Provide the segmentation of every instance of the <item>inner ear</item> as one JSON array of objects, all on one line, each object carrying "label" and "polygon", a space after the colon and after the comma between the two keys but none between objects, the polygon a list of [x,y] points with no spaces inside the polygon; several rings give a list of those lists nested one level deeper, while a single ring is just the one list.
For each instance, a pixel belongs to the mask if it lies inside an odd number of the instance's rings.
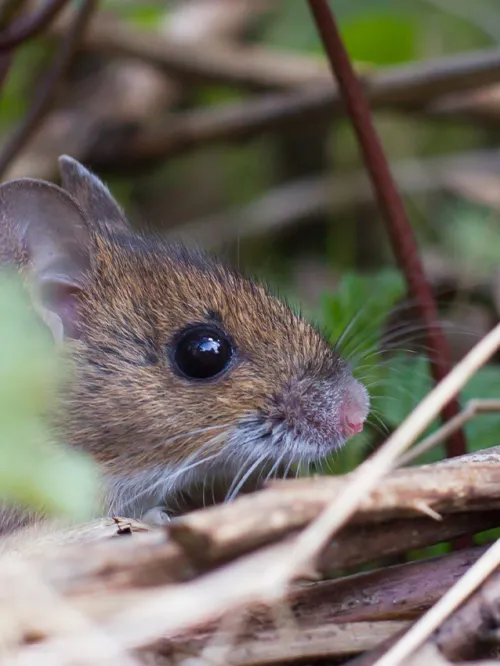
[{"label": "inner ear", "polygon": [[[77,300],[87,285],[90,273],[92,240],[83,212],[75,201],[68,193],[48,182],[28,178],[7,182],[0,185],[0,241],[7,238],[5,255],[12,254],[10,258],[13,263],[21,261],[21,268],[26,268],[33,281],[34,289],[34,305],[56,340],[60,341],[64,337],[79,337],[81,328],[77,313]],[[14,247],[9,248],[9,238]]]},{"label": "inner ear", "polygon": [[62,187],[76,200],[83,211],[88,223],[102,233],[110,232],[123,234],[130,231],[130,226],[123,210],[111,194],[109,190],[103,182],[76,160],[66,155],[61,155],[58,160]]}]

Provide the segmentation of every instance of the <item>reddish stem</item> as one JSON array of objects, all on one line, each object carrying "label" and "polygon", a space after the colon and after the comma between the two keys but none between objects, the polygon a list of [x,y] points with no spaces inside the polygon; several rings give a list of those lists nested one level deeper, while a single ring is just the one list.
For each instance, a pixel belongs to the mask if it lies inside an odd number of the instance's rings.
[{"label": "reddish stem", "polygon": [[[365,166],[369,174],[380,209],[385,219],[396,259],[407,283],[409,292],[415,300],[421,317],[426,326],[427,341],[433,378],[437,382],[443,379],[451,368],[451,356],[448,344],[437,321],[438,311],[431,289],[426,279],[412,228],[406,215],[403,203],[390,172],[383,149],[371,119],[371,114],[360,84],[355,74],[344,46],[334,18],[325,0],[308,0],[334,75],[358,140]],[[447,456],[452,457],[466,454],[466,442],[462,432],[456,432],[446,443]],[[442,412],[442,420],[448,420],[460,411],[457,399],[449,402]]]}]

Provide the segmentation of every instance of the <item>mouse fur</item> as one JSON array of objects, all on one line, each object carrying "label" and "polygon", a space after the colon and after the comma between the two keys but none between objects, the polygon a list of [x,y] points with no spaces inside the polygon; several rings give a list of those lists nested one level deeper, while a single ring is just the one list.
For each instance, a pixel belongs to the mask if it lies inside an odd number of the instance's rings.
[{"label": "mouse fur", "polygon": [[[223,473],[234,479],[262,466],[297,461],[315,462],[344,444],[351,435],[360,430],[369,410],[368,392],[353,376],[348,364],[315,328],[264,286],[227,267],[211,255],[166,241],[159,235],[132,231],[122,210],[102,182],[76,161],[64,155],[60,160],[62,187],[25,178],[0,185],[0,262],[15,265],[27,279],[34,304],[58,343],[62,343],[73,368],[71,378],[56,398],[54,411],[48,416],[57,438],[91,454],[101,465],[105,481],[102,498],[102,513],[139,517],[202,478]],[[178,333],[195,324],[212,327],[231,343],[232,355],[228,369],[213,379],[193,381],[177,372],[173,360]]]}]

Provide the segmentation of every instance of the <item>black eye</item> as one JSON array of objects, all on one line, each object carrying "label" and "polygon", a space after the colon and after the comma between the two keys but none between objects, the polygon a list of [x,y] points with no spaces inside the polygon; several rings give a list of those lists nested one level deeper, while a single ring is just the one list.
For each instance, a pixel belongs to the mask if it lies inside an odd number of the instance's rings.
[{"label": "black eye", "polygon": [[212,378],[224,371],[228,367],[233,352],[231,344],[224,334],[216,329],[209,327],[197,327],[184,332],[177,341],[174,350],[174,358],[176,366],[182,374],[191,379],[207,379]]}]

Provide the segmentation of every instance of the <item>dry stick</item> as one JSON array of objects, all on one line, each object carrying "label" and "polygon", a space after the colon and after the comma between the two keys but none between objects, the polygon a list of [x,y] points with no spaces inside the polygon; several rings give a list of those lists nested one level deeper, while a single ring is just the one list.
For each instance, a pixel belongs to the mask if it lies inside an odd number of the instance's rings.
[{"label": "dry stick", "polygon": [[[206,44],[201,53],[197,44],[183,45],[148,31],[135,29],[116,21],[110,22],[99,13],[89,29],[82,44],[83,49],[95,50],[120,57],[137,58],[163,69],[171,75],[185,81],[222,83],[251,89],[266,90],[286,89],[315,85],[310,102],[315,107],[330,108],[332,102],[340,107],[340,98],[337,90],[332,90],[328,71],[311,58],[298,57],[294,54],[266,53],[263,59],[261,51],[249,47],[230,48]],[[449,92],[473,89],[498,82],[500,71],[500,49],[485,49],[442,58],[384,69],[379,72],[362,76],[370,99],[384,97],[386,103],[422,105]],[[59,35],[67,23],[59,21],[51,27],[51,35]]]},{"label": "dry stick", "polygon": [[[500,594],[500,577],[498,573],[494,573],[459,609],[441,625],[435,635],[418,650],[417,654],[422,652],[430,645],[435,645],[444,656],[454,662],[463,661],[474,658],[479,651],[483,652],[484,648],[493,647],[492,640],[495,636],[494,632],[498,625],[498,601]],[[497,639],[499,633],[495,632]]]},{"label": "dry stick", "polygon": [[69,0],[48,0],[45,4],[32,15],[22,16],[16,20],[0,33],[0,52],[10,50],[15,47],[38,34],[45,28]]},{"label": "dry stick", "polygon": [[[415,300],[420,316],[425,324],[429,351],[429,362],[435,382],[441,381],[451,369],[451,356],[448,343],[438,323],[438,312],[431,288],[426,278],[411,225],[407,217],[402,200],[392,177],[380,140],[372,123],[369,108],[344,46],[334,18],[325,0],[309,0],[309,4],[321,36],[333,73],[336,78],[358,141],[365,166],[370,176],[388,230],[394,253],[412,296]],[[446,448],[448,457],[463,455],[467,450],[462,431],[457,431],[448,439]],[[444,421],[454,417],[460,410],[457,399],[452,399],[443,408],[442,417]]]},{"label": "dry stick", "polygon": [[[218,214],[208,215],[171,228],[171,233],[178,238],[195,239],[197,244],[210,248],[242,238],[247,238],[292,225],[313,215],[326,210],[333,214],[341,214],[353,206],[373,203],[373,191],[365,172],[360,171],[339,176],[321,176],[293,181],[270,190],[249,204]],[[458,153],[425,160],[408,159],[395,161],[392,166],[398,186],[406,194],[414,195],[452,187],[453,179],[459,177],[466,178],[469,173],[476,172],[480,166],[493,172],[500,170],[500,159],[498,151],[477,151],[468,153]]]},{"label": "dry stick", "polygon": [[311,562],[328,543],[334,533],[338,531],[355,512],[366,494],[375,489],[388,471],[396,466],[399,457],[438,414],[451,397],[455,396],[480,367],[485,364],[500,346],[500,323],[474,347],[462,360],[425,398],[395,432],[374,455],[361,464],[350,476],[351,480],[340,495],[319,517],[300,533],[290,549],[288,558],[283,564],[283,573],[276,581],[277,589],[281,590],[283,585],[294,576],[307,570]]},{"label": "dry stick", "polygon": [[92,13],[98,4],[98,0],[82,0],[80,8],[76,13],[73,21],[62,41],[60,48],[37,96],[25,117],[4,145],[0,153],[0,177],[4,173],[10,162],[24,146],[50,107],[58,86],[62,78],[70,65],[81,35]]},{"label": "dry stick", "polygon": [[402,466],[407,465],[425,453],[439,444],[451,434],[475,417],[482,414],[495,413],[500,413],[500,400],[490,399],[479,400],[470,400],[463,410],[434,433],[430,435],[410,450],[400,458],[399,463]]},{"label": "dry stick", "polygon": [[[337,538],[327,551],[332,553],[332,565],[343,568],[350,565],[350,561],[368,557],[375,559],[383,548],[414,547],[412,535],[423,527],[428,539],[441,535],[447,541],[449,529],[474,529],[473,523],[479,512],[495,514],[500,507],[500,446],[495,448],[421,467],[398,470],[386,476],[382,486],[364,496],[350,524]],[[190,513],[171,522],[168,527],[169,537],[182,547],[185,554],[203,570],[217,562],[223,562],[277,540],[310,524],[335,500],[350,483],[350,478],[324,476],[314,479],[278,481],[263,491],[247,495],[232,503]],[[436,512],[447,517],[444,525],[435,525]],[[427,515],[431,507],[433,521],[421,517]],[[369,542],[373,546],[367,550],[364,542]],[[453,518],[451,514],[462,514],[461,518]]]},{"label": "dry stick", "polygon": [[[133,129],[129,128],[111,134],[103,132],[89,148],[88,160],[102,167],[119,167],[122,161],[147,162],[181,154],[211,143],[223,141],[242,141],[276,129],[292,128],[300,123],[325,122],[335,113],[340,112],[336,98],[329,104],[323,103],[330,95],[330,91],[319,90],[299,90],[285,93],[269,93],[246,101],[221,105],[211,109],[203,109],[168,115],[166,120],[158,119]],[[384,107],[388,104],[383,93],[374,88],[373,95],[367,94],[374,107]],[[439,111],[426,108],[422,111],[430,113],[431,117],[439,117]],[[405,103],[398,104],[397,100],[388,105],[405,107]],[[448,119],[451,111],[448,110],[444,115]],[[447,98],[437,100],[444,104]],[[464,113],[459,107],[458,113]]]},{"label": "dry stick", "polygon": [[469,597],[500,564],[500,538],[487,551],[442,598],[439,602],[418,621],[410,629],[382,658],[375,662],[374,666],[398,666],[413,653],[412,652],[422,644],[459,605]]}]

